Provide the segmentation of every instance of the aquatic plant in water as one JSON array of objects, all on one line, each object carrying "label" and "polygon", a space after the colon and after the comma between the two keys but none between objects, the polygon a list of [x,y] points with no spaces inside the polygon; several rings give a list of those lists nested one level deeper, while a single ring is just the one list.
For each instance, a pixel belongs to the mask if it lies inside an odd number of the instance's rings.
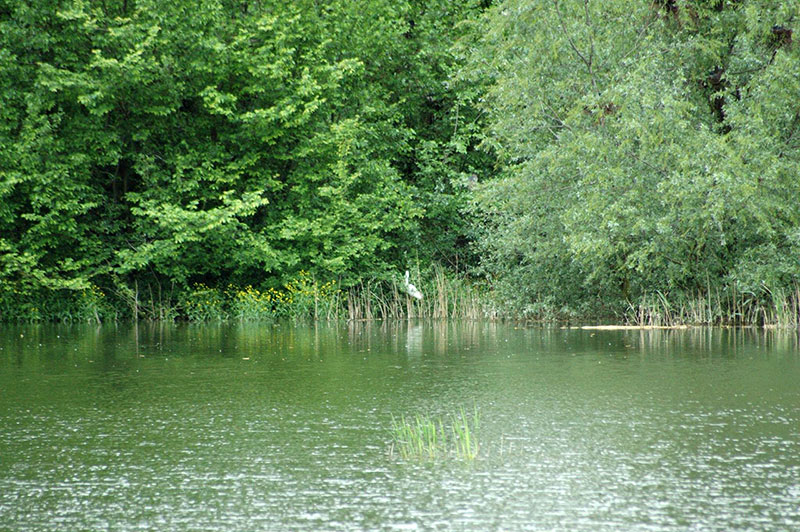
[{"label": "aquatic plant in water", "polygon": [[403,459],[436,459],[450,456],[466,460],[474,460],[478,455],[480,447],[477,435],[480,420],[477,408],[469,415],[462,407],[458,413],[445,417],[440,416],[436,417],[418,414],[412,418],[401,416],[399,420],[392,416],[392,442],[390,450],[390,454],[398,453]]}]

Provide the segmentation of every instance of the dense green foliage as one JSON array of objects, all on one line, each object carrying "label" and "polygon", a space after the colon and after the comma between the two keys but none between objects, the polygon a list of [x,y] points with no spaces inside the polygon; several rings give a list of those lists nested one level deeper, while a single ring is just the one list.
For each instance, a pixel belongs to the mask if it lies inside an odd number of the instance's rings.
[{"label": "dense green foliage", "polygon": [[497,279],[497,288],[519,312],[542,315],[613,314],[634,306],[656,291],[671,301],[713,296],[741,302],[742,297],[753,303],[792,291],[800,280],[800,52],[790,29],[800,21],[800,3],[767,0],[671,2],[508,0],[494,7],[480,24],[480,36],[467,75],[487,83],[488,140],[503,159],[503,175],[482,189],[476,203],[483,225],[483,267]]},{"label": "dense green foliage", "polygon": [[469,228],[457,216],[467,197],[462,182],[485,165],[485,156],[471,147],[472,130],[457,125],[473,119],[474,110],[458,108],[455,86],[447,82],[454,64],[451,43],[458,35],[457,22],[478,13],[478,3],[441,1],[248,1],[58,0],[0,0],[0,253],[1,311],[5,317],[26,313],[54,297],[64,305],[49,317],[69,317],[73,303],[96,284],[138,314],[141,300],[159,301],[148,314],[163,317],[158,308],[195,284],[279,287],[305,270],[348,287],[366,276],[388,279],[412,264],[459,263]]},{"label": "dense green foliage", "polygon": [[624,1],[618,0],[507,0],[499,2],[432,0],[313,1],[0,0],[0,319],[100,319],[111,316],[207,319],[211,316],[297,313],[258,298],[283,291],[303,276],[349,294],[331,305],[346,306],[364,286],[377,302],[392,299],[383,314],[400,314],[395,284],[407,267],[432,279],[434,273],[484,275],[499,301],[515,315],[553,317],[617,315],[647,322],[658,307],[671,315],[702,306],[703,321],[768,321],[767,308],[790,315],[800,302],[800,34],[800,3],[771,0]]}]

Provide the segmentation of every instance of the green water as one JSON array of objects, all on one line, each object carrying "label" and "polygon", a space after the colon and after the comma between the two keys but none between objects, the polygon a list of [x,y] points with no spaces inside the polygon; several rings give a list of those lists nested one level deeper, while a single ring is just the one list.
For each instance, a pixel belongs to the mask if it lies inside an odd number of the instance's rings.
[{"label": "green water", "polygon": [[[353,531],[363,530],[580,531],[744,530],[779,531],[800,530],[800,353],[796,335],[749,330],[599,331],[523,328],[497,324],[427,325],[402,323],[329,327],[207,326],[33,326],[0,328],[0,531],[86,530]],[[480,451],[477,459],[404,460],[390,452],[392,416],[423,414],[447,416],[461,408],[478,408]]]}]

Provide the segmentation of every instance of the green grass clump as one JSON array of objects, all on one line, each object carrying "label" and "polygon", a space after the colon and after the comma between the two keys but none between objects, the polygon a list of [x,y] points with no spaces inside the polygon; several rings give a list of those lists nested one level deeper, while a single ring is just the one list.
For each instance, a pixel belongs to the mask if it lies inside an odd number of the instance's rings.
[{"label": "green grass clump", "polygon": [[402,417],[398,420],[392,417],[392,433],[393,437],[390,454],[398,453],[403,459],[428,459],[433,460],[446,457],[454,457],[470,461],[475,459],[478,455],[480,447],[477,436],[479,425],[479,415],[476,409],[469,415],[462,407],[458,414],[452,415],[446,418],[417,415],[412,418]]}]

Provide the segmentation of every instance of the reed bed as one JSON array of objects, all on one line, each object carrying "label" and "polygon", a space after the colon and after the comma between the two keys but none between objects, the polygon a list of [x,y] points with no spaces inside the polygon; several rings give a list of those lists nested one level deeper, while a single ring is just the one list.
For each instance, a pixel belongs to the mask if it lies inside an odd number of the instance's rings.
[{"label": "reed bed", "polygon": [[765,286],[756,291],[742,291],[733,287],[723,290],[709,288],[703,292],[698,292],[691,296],[673,295],[658,291],[645,294],[635,303],[628,303],[628,307],[622,317],[626,323],[642,326],[713,325],[740,326],[760,326],[770,328],[800,328],[800,285],[796,285],[791,289],[771,289]]},{"label": "reed bed", "polygon": [[[428,270],[415,273],[412,279],[424,296],[420,301],[406,293],[403,277],[365,279],[355,286],[343,287],[334,279],[318,279],[304,270],[281,287],[228,286],[224,287],[207,286],[201,283],[181,288],[152,283],[126,285],[115,278],[111,286],[102,289],[94,284],[83,290],[59,291],[30,291],[12,284],[0,288],[0,322],[96,322],[127,320],[212,322],[235,321],[259,322],[280,320],[343,321],[360,321],[424,319],[429,320],[470,320],[525,319],[501,301],[486,283],[433,266]],[[657,327],[672,327],[682,325],[752,326],[777,329],[800,328],[800,282],[786,287],[761,286],[746,291],[734,285],[718,288],[709,286],[693,293],[658,291],[648,292],[620,307],[605,307],[602,314],[582,317],[584,321],[612,320],[620,324]],[[550,322],[559,320],[557,314],[537,314],[538,321]],[[569,319],[580,319],[578,314]]]},{"label": "reed bed", "polygon": [[257,289],[251,286],[240,288],[230,285],[224,290],[197,284],[183,294],[179,307],[185,320],[202,322],[234,320],[245,321],[268,321],[287,318],[295,320],[332,321],[346,320],[351,321],[400,320],[416,318],[435,319],[481,319],[497,317],[498,313],[487,291],[461,277],[452,275],[437,267],[417,281],[424,295],[422,300],[413,299],[406,292],[401,278],[387,280],[367,279],[348,289],[341,289],[335,281],[322,282],[304,272],[281,288]]},{"label": "reed bed", "polygon": [[422,318],[427,319],[462,319],[466,320],[495,319],[500,317],[499,306],[495,303],[488,290],[464,277],[449,275],[442,268],[434,267],[429,275],[420,277],[418,287],[423,292],[423,300],[412,299],[405,291],[402,282],[399,278],[388,281],[366,281],[350,289],[346,297],[346,316],[348,320],[382,320]]}]

